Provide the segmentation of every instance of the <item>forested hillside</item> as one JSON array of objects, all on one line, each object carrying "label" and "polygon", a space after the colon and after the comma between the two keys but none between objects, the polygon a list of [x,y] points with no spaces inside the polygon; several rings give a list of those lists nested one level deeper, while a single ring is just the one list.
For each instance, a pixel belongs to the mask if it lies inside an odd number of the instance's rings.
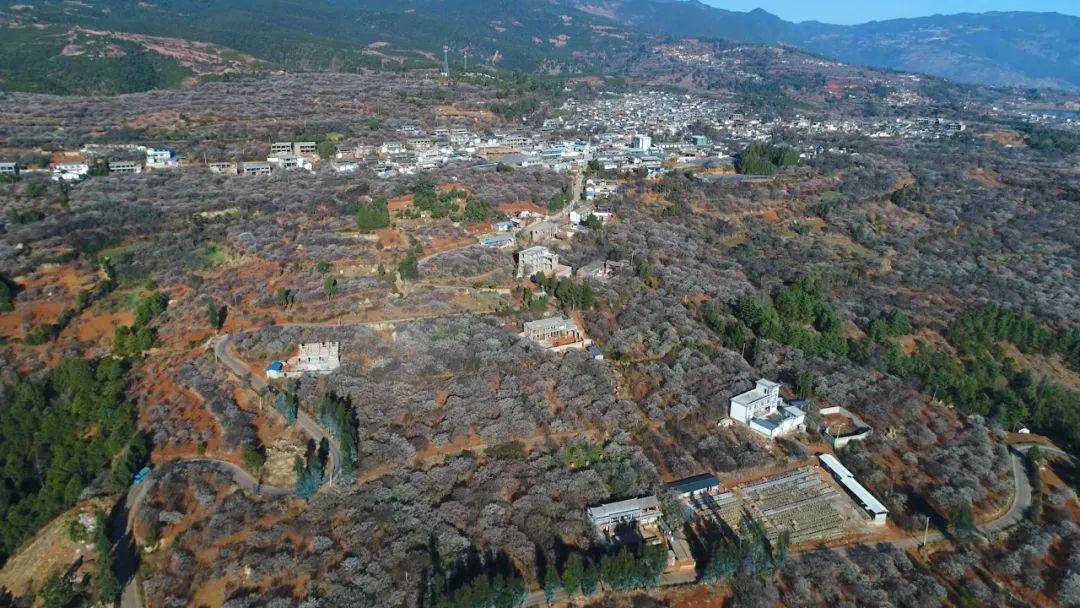
[{"label": "forested hillside", "polygon": [[[0,38],[8,52],[0,60],[0,75],[4,88],[50,92],[122,92],[174,85],[179,75],[191,75],[190,54],[162,55],[159,44],[150,49],[128,45],[92,60],[84,53],[72,56],[73,27],[100,32],[119,32],[214,44],[290,71],[354,71],[362,67],[395,70],[439,67],[444,44],[452,48],[455,67],[464,65],[464,53],[470,54],[469,64],[492,68],[563,72],[597,72],[614,55],[629,49],[642,36],[567,6],[532,0],[512,3],[489,0],[391,2],[387,0],[243,0],[227,3],[174,0],[152,4],[130,0],[108,0],[90,5],[47,0],[36,4],[9,2],[0,11]],[[228,73],[247,73],[260,65],[235,66]],[[89,73],[80,73],[88,62],[94,64]]]},{"label": "forested hillside", "polygon": [[[4,89],[64,93],[110,93],[146,90],[278,68],[293,71],[355,71],[361,67],[395,70],[439,67],[444,44],[452,50],[454,65],[464,67],[466,52],[473,66],[563,74],[617,72],[643,43],[655,43],[669,36],[690,36],[739,42],[785,44],[848,63],[925,73],[978,84],[1075,89],[1080,86],[1080,47],[1074,35],[1080,19],[1054,14],[1028,13],[972,14],[838,26],[811,22],[792,24],[761,10],[744,13],[717,9],[693,0],[522,0],[511,3],[494,0],[312,0],[241,0],[226,3],[177,0],[149,3],[132,0],[106,0],[89,4],[44,0],[32,3],[10,0],[0,3],[0,40],[6,51],[0,58],[0,84]],[[201,43],[211,43],[220,48],[208,56]],[[141,38],[147,36],[167,38],[169,42]]]}]

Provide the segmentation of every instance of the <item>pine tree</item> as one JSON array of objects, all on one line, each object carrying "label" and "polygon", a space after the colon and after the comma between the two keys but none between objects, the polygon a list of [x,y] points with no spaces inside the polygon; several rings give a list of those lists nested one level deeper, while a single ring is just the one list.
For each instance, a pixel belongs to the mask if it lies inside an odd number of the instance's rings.
[{"label": "pine tree", "polygon": [[581,591],[584,573],[584,564],[581,556],[577,553],[571,553],[567,558],[563,567],[562,580],[564,588],[568,597],[571,597]]},{"label": "pine tree", "polygon": [[581,590],[584,595],[590,596],[597,591],[599,576],[596,568],[592,561],[590,560],[586,562],[581,581]]},{"label": "pine tree", "polygon": [[553,603],[556,594],[562,584],[554,564],[549,564],[545,573],[543,590],[545,597],[549,605]]}]

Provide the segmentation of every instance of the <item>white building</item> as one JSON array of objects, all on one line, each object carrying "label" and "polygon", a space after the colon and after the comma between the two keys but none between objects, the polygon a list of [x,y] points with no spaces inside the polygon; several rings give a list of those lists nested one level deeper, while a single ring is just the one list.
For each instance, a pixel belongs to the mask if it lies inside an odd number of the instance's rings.
[{"label": "white building", "polygon": [[0,175],[8,175],[17,178],[19,177],[21,168],[19,162],[0,162]]},{"label": "white building", "polygon": [[146,166],[153,169],[174,168],[180,168],[180,159],[176,157],[173,148],[146,148]]},{"label": "white building", "polygon": [[71,162],[64,162],[53,164],[52,179],[55,181],[73,181],[81,179],[89,174],[89,164],[84,161],[75,161]]},{"label": "white building", "polygon": [[888,509],[862,485],[858,482],[850,471],[831,454],[821,454],[819,458],[823,465],[832,473],[834,477],[854,498],[869,516],[873,525],[880,526],[886,523]]},{"label": "white building", "polygon": [[799,408],[786,404],[780,397],[779,392],[780,384],[766,379],[759,379],[755,388],[730,399],[729,417],[735,421],[747,425],[754,431],[771,439],[791,433],[801,428],[805,421],[805,413]]},{"label": "white building", "polygon": [[633,149],[642,151],[649,150],[652,146],[652,141],[649,135],[636,134],[632,137],[631,146]]},{"label": "white building", "polygon": [[273,164],[282,169],[301,169],[309,171],[313,171],[313,165],[309,160],[301,156],[290,154],[273,154],[267,158],[267,162]]},{"label": "white building", "polygon": [[333,170],[338,173],[354,173],[359,171],[360,166],[358,162],[346,160],[336,160],[331,165]]},{"label": "white building", "polygon": [[587,513],[592,523],[602,529],[622,524],[637,523],[651,523],[659,520],[662,514],[659,501],[653,494],[644,497],[603,504],[596,507],[588,507]]}]

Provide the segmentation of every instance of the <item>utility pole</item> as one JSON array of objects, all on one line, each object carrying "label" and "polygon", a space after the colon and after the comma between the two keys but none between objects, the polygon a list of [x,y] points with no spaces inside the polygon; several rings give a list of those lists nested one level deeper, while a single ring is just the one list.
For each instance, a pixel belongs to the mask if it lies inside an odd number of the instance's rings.
[{"label": "utility pole", "polygon": [[443,76],[449,80],[450,72],[448,60],[448,54],[449,48],[446,44],[443,47],[444,56],[443,67]]},{"label": "utility pole", "polygon": [[463,71],[467,72],[468,68],[468,54],[467,49],[463,49],[463,60],[464,62],[463,67]]},{"label": "utility pole", "polygon": [[925,548],[927,540],[929,520],[929,516],[925,516],[925,520],[924,535],[922,545],[923,548]]}]

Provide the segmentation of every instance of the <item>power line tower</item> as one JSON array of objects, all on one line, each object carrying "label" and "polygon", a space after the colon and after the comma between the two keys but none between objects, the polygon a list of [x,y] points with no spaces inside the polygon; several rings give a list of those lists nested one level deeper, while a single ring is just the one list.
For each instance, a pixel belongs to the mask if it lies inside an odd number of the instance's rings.
[{"label": "power line tower", "polygon": [[450,73],[449,64],[448,60],[448,56],[449,46],[444,45],[443,50],[444,54],[443,69],[442,76],[449,79]]}]

